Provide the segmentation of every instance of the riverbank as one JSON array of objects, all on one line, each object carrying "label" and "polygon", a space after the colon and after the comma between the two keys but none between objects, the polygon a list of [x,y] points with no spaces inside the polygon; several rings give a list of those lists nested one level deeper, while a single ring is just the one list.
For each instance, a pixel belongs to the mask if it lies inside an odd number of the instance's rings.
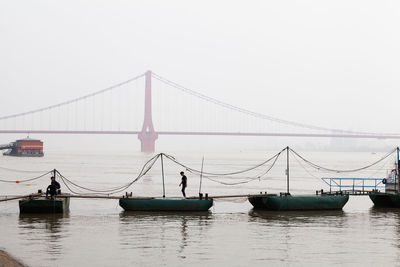
[{"label": "riverbank", "polygon": [[21,267],[26,266],[22,264],[14,258],[4,251],[2,250],[0,250],[0,267]]}]

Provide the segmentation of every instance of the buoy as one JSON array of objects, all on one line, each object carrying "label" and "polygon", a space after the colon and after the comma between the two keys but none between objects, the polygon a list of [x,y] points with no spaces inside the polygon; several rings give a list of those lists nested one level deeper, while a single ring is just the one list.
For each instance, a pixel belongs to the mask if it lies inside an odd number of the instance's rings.
[{"label": "buoy", "polygon": [[19,183],[21,182],[17,180],[17,181],[14,182]]}]

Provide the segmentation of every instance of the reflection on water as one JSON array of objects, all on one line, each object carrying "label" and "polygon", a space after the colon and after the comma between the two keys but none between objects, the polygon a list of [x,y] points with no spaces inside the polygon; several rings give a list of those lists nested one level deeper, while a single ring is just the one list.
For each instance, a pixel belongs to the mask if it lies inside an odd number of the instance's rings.
[{"label": "reflection on water", "polygon": [[207,230],[211,225],[213,221],[213,215],[210,211],[202,212],[142,212],[124,211],[120,213],[120,244],[123,249],[131,250],[135,250],[145,257],[151,257],[155,250],[166,252],[169,251],[178,257],[184,259],[188,256],[185,250],[189,244],[189,240],[198,238],[204,235]]},{"label": "reflection on water", "polygon": [[18,224],[20,238],[21,242],[26,243],[33,251],[37,250],[40,251],[44,248],[50,257],[50,260],[54,260],[63,253],[63,240],[68,223],[69,217],[69,213],[62,214],[20,214]]},{"label": "reflection on water", "polygon": [[260,218],[271,221],[289,222],[302,223],[308,223],[321,221],[325,221],[332,217],[335,221],[339,219],[343,218],[347,215],[343,210],[311,211],[273,211],[263,210],[251,209],[248,214],[250,215],[249,221],[255,220]]}]

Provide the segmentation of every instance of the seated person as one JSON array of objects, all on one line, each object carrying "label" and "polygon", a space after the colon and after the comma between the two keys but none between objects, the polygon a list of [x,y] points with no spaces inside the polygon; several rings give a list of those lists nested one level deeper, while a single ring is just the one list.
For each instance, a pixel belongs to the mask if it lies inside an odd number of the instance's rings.
[{"label": "seated person", "polygon": [[51,178],[51,184],[47,187],[46,194],[46,198],[48,198],[49,193],[51,197],[51,199],[54,199],[54,197],[57,193],[57,190],[60,189],[60,185],[56,180],[55,182],[55,178],[53,175]]}]

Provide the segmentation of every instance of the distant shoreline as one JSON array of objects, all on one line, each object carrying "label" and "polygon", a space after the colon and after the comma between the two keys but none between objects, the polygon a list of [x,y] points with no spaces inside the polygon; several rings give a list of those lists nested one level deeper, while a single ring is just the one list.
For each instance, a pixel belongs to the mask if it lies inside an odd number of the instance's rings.
[{"label": "distant shoreline", "polygon": [[17,260],[11,256],[6,252],[2,250],[0,250],[0,267],[23,267],[27,265],[24,265]]}]

